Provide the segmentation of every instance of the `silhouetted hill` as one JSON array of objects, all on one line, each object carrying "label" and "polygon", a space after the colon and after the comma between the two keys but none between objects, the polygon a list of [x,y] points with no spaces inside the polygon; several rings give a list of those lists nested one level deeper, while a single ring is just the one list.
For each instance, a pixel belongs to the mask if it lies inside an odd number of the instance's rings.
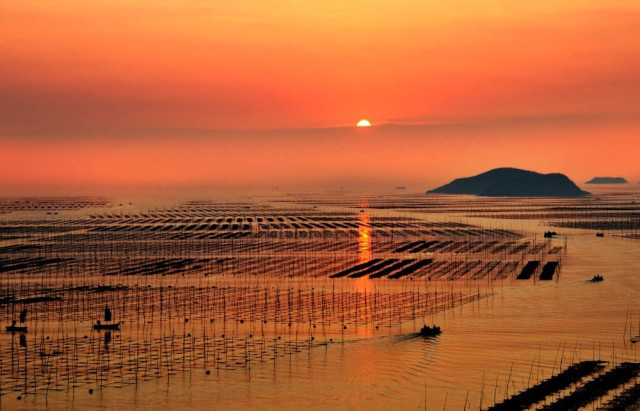
[{"label": "silhouetted hill", "polygon": [[621,177],[595,177],[585,183],[588,184],[627,184],[628,182],[627,180]]},{"label": "silhouetted hill", "polygon": [[457,179],[443,186],[427,192],[428,193],[451,194],[468,194],[482,196],[532,197],[568,197],[589,195],[589,193],[581,190],[568,177],[559,173],[545,174],[513,168],[497,168],[475,176]]}]

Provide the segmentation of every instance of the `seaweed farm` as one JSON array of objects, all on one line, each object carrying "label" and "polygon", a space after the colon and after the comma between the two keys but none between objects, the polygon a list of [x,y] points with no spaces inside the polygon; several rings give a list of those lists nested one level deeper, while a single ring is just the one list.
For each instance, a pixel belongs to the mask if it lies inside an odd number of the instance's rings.
[{"label": "seaweed farm", "polygon": [[541,410],[640,411],[640,171],[637,158],[640,151],[640,1],[454,1],[234,0],[0,1],[0,410],[276,410],[444,410]]},{"label": "seaweed farm", "polygon": [[[519,202],[506,198],[481,198],[470,196],[431,195],[426,198],[410,195],[376,196],[366,199],[370,208],[381,210],[388,209],[408,211],[418,211],[432,214],[453,213],[470,217],[481,218],[531,220],[544,220],[554,226],[564,228],[579,228],[591,230],[602,230],[636,236],[640,227],[640,196],[637,191],[617,192],[577,198],[534,198]],[[325,199],[323,204],[330,205],[345,204],[334,199]],[[293,201],[300,203],[308,203],[306,199],[294,196]]]},{"label": "seaweed farm", "polygon": [[[636,246],[636,221],[640,211],[635,194],[603,194],[597,199],[522,200],[379,193],[296,193],[284,195],[236,196],[230,199],[177,199],[160,201],[95,197],[4,198],[0,202],[0,407],[15,408],[51,407],[150,408],[204,407],[213,400],[218,408],[300,409],[308,406],[352,408],[529,409],[622,409],[638,404],[640,320],[640,290],[636,277],[640,264],[627,250]],[[430,338],[419,334],[424,324],[438,324],[444,333]],[[597,273],[604,277],[602,284],[588,281]]]}]

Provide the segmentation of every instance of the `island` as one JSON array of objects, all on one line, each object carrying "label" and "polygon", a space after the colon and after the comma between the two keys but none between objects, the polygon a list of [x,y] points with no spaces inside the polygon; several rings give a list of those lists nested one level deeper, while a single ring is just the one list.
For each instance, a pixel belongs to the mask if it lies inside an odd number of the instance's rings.
[{"label": "island", "polygon": [[449,183],[435,189],[427,191],[427,194],[462,194],[495,197],[570,197],[585,196],[591,194],[582,190],[565,175],[558,173],[545,174],[514,168],[497,168],[475,176],[456,179]]},{"label": "island", "polygon": [[585,183],[588,184],[627,184],[628,182],[625,178],[621,177],[595,177]]}]

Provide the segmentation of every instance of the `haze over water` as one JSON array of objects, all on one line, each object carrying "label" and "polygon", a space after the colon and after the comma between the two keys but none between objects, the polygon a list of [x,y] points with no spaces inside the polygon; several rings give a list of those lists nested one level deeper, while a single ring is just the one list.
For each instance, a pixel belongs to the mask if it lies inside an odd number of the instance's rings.
[{"label": "haze over water", "polygon": [[[633,1],[417,1],[235,1],[165,0],[0,2],[0,409],[68,408],[131,409],[570,409],[636,409],[640,404],[640,293],[638,249],[640,238],[640,139],[640,5]],[[474,176],[500,166],[564,175],[591,194],[579,197],[490,197],[425,193],[457,178]],[[625,177],[627,185],[593,185],[584,183],[596,176]],[[506,181],[517,188],[532,184],[529,177]]]},{"label": "haze over water", "polygon": [[[242,2],[161,1],[134,0],[121,2],[0,2],[2,72],[0,79],[0,188],[11,193],[75,192],[93,193],[92,189],[163,187],[259,187],[385,189],[404,184],[419,191],[503,165],[565,174],[581,183],[597,175],[623,175],[636,183],[640,178],[634,155],[638,150],[639,113],[638,66],[638,3],[631,1],[544,1],[526,5],[521,2],[467,0],[453,4],[407,0],[400,3],[386,1]],[[366,117],[374,127],[356,130],[355,123]]]}]

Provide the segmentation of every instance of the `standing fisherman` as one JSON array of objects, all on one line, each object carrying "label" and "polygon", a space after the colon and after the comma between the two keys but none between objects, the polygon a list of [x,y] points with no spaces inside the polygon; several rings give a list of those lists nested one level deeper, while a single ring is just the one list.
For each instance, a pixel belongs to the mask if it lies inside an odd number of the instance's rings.
[{"label": "standing fisherman", "polygon": [[27,310],[26,308],[22,310],[19,316],[20,323],[25,323],[27,314]]},{"label": "standing fisherman", "polygon": [[110,322],[112,319],[112,313],[108,306],[105,306],[104,314],[104,318],[105,322]]}]

